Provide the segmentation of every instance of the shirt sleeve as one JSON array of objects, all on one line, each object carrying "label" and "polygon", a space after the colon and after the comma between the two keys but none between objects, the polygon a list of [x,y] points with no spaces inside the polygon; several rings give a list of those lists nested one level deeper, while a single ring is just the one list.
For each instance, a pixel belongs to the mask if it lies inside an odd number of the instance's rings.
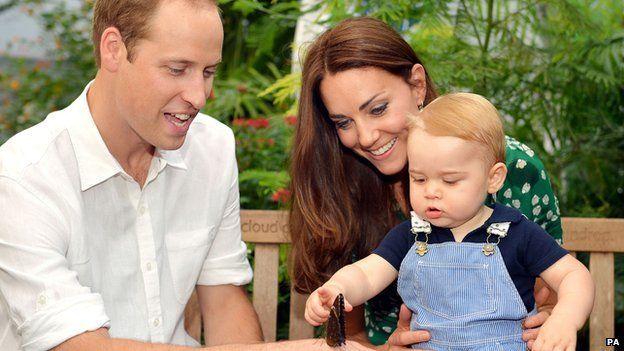
[{"label": "shirt sleeve", "polygon": [[43,202],[33,193],[13,179],[0,176],[0,258],[0,296],[6,305],[10,322],[14,325],[21,343],[20,348],[26,351],[50,349],[76,335],[103,327],[108,327],[109,319],[105,313],[103,300],[99,294],[92,293],[88,287],[81,286],[77,278],[77,273],[71,270],[65,255],[70,238],[67,224],[63,222],[60,212],[51,204]]},{"label": "shirt sleeve", "polygon": [[564,248],[559,245],[556,241],[537,224],[526,219],[525,239],[523,249],[524,266],[530,275],[536,277],[568,253]]},{"label": "shirt sleeve", "polygon": [[398,225],[389,232],[378,246],[372,253],[380,256],[388,262],[398,271],[403,259],[415,241],[414,235],[410,231],[411,225],[410,221],[405,221]]},{"label": "shirt sleeve", "polygon": [[528,218],[539,225],[560,244],[562,243],[562,229],[558,201],[553,191],[550,180],[542,163],[533,150],[512,138],[506,136],[506,162],[508,173],[502,188],[497,193],[495,197],[496,202],[510,206],[519,210]]},{"label": "shirt sleeve", "polygon": [[247,258],[247,248],[241,237],[240,220],[240,207],[238,181],[238,172],[234,150],[234,136],[230,130],[231,162],[230,172],[226,172],[229,176],[230,184],[227,196],[228,196],[226,204],[220,224],[217,229],[216,235],[204,264],[197,283],[199,285],[219,285],[226,284],[241,285],[248,284],[252,278],[252,270]]}]

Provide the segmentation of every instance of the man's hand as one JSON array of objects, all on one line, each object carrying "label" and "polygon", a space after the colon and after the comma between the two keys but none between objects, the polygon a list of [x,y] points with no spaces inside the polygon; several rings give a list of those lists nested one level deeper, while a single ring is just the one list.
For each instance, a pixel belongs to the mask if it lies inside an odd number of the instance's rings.
[{"label": "man's hand", "polygon": [[537,338],[540,328],[546,321],[548,319],[557,300],[556,293],[552,292],[548,286],[540,279],[537,278],[535,288],[535,301],[538,307],[538,313],[525,319],[523,323],[523,327],[525,330],[522,335],[522,339],[527,342],[527,346],[531,351],[534,342]]},{"label": "man's hand", "polygon": [[400,310],[396,329],[389,338],[386,344],[382,345],[382,350],[394,351],[405,350],[406,348],[410,348],[410,345],[428,341],[430,338],[429,332],[422,330],[410,331],[410,324],[412,313],[407,307],[406,305],[402,304]]}]

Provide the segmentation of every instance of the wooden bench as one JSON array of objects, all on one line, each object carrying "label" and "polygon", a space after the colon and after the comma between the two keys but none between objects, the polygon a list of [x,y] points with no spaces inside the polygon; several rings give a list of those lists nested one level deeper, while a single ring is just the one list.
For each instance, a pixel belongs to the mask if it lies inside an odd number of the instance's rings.
[{"label": "wooden bench", "polygon": [[[567,250],[574,252],[590,252],[589,268],[596,284],[597,290],[594,308],[589,320],[590,332],[590,350],[604,350],[605,337],[615,337],[614,266],[614,253],[624,252],[624,219],[586,218],[563,218],[564,246]],[[287,226],[287,213],[283,211],[255,210],[242,210],[241,215],[241,226],[244,241],[255,244],[255,261],[253,287],[253,304],[259,316],[265,340],[272,341],[276,340],[277,319],[279,245],[290,243]],[[291,289],[289,332],[289,340],[308,338],[313,337],[313,328],[304,321],[303,312],[307,295],[302,295]],[[186,329],[195,339],[200,340],[201,330],[201,317],[196,297],[194,293],[186,309]]]}]

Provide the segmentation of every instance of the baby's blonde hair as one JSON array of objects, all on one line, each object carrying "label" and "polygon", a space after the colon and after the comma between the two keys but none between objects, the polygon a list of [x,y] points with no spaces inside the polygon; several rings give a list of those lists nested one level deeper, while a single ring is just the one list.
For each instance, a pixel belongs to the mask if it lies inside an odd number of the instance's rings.
[{"label": "baby's blonde hair", "polygon": [[501,119],[495,107],[486,99],[478,94],[468,93],[449,93],[435,99],[414,116],[408,116],[408,131],[415,129],[421,129],[434,136],[448,136],[460,138],[464,140],[476,142],[486,147],[487,156],[486,160],[492,165],[498,162],[505,162],[505,138]]}]

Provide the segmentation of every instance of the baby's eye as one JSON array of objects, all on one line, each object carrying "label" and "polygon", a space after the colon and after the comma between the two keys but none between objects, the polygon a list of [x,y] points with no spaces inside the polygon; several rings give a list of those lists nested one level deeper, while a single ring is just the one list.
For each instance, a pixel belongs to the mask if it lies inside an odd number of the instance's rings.
[{"label": "baby's eye", "polygon": [[425,179],[424,178],[416,177],[412,177],[412,181],[415,183],[424,183],[425,181]]},{"label": "baby's eye", "polygon": [[443,182],[449,185],[453,185],[458,183],[459,180],[454,180],[456,179],[450,180],[445,180],[447,179],[443,180]]}]

